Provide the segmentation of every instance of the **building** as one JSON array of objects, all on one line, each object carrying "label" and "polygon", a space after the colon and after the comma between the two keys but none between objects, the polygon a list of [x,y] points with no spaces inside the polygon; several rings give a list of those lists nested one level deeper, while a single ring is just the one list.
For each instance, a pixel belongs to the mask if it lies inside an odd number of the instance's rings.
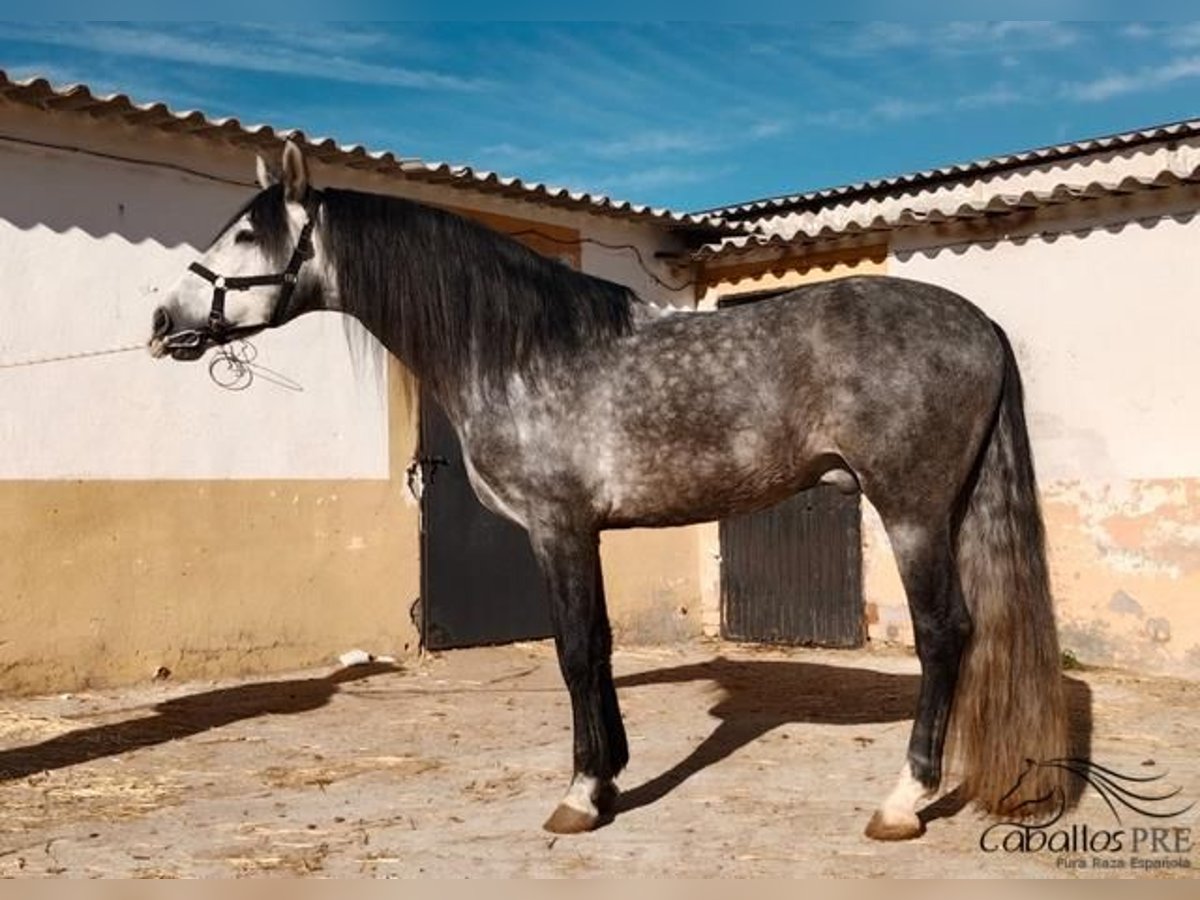
[{"label": "building", "polygon": [[[1005,328],[1013,342],[1025,382],[1026,404],[1045,517],[1062,646],[1083,661],[1195,676],[1200,673],[1200,420],[1200,361],[1193,349],[1200,327],[1200,268],[1192,262],[1200,228],[1200,121],[1190,121],[837,188],[708,211],[753,231],[697,250],[702,306],[741,296],[760,296],[807,281],[855,273],[883,273],[941,284],[977,303]],[[911,640],[904,596],[880,525],[868,506],[864,520],[864,589],[872,638]],[[710,628],[716,605],[708,600]]]},{"label": "building", "polygon": [[[32,365],[38,359],[133,346],[144,341],[155,293],[170,285],[253,188],[254,154],[277,154],[286,133],[47,84],[0,75],[0,305],[6,324],[0,337],[0,534],[7,552],[0,561],[0,690],[25,691],[143,680],[164,669],[186,678],[258,672],[325,662],[355,646],[380,655],[414,652],[422,635],[435,646],[545,632],[512,535],[480,520],[446,466],[434,469],[424,527],[406,478],[422,430],[427,452],[439,439],[436,419],[410,407],[394,371],[348,339],[340,316],[316,315],[255,339],[265,376],[238,393],[219,389],[201,365],[166,365],[136,351]],[[650,301],[689,307],[747,301],[807,280],[857,272],[888,272],[945,284],[981,305],[1008,329],[1020,358],[1046,512],[1064,645],[1084,661],[1196,675],[1200,656],[1200,401],[1191,395],[1200,363],[1190,351],[1200,323],[1189,251],[1200,201],[1200,123],[1187,123],[869,183],[693,214],[650,209],[459,167],[406,159],[299,135],[317,183],[404,196],[454,209],[590,272],[629,285]],[[722,630],[722,529],[716,525],[605,534],[604,562],[617,640],[661,642]],[[849,563],[872,640],[910,640],[902,593],[878,522],[864,504],[862,574]],[[498,584],[488,565],[503,573],[513,629],[466,636],[438,598]],[[481,548],[488,560],[462,565],[463,548]]]},{"label": "building", "polygon": [[[170,287],[233,211],[254,192],[255,155],[279,155],[284,136],[274,130],[93,94],[85,87],[54,88],[42,80],[15,83],[0,74],[0,305],[6,324],[0,335],[0,536],[6,551],[0,559],[0,690],[21,691],[143,680],[163,668],[187,678],[325,663],[351,647],[382,655],[416,651],[419,638],[412,613],[422,578],[418,506],[405,481],[416,450],[417,421],[393,372],[353,349],[339,315],[313,315],[256,340],[260,363],[304,388],[294,392],[262,379],[240,393],[219,389],[200,365],[163,364],[138,351],[31,366],[12,364],[144,343],[156,292]],[[409,160],[290,133],[305,147],[315,183],[406,196],[473,216],[587,272],[625,283],[658,304],[692,303],[691,285],[669,290],[675,273],[654,254],[679,251],[729,231],[715,220],[638,207],[456,167]],[[614,618],[627,639],[654,640],[700,632],[698,608],[657,611],[665,587],[693,583],[699,545],[674,533],[614,534],[604,541]]]}]

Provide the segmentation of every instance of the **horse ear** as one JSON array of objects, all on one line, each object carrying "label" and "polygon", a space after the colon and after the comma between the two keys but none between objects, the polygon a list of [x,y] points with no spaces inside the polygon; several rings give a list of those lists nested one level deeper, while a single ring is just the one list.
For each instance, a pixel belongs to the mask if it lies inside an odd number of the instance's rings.
[{"label": "horse ear", "polygon": [[286,200],[292,202],[303,202],[307,194],[309,183],[309,176],[306,162],[298,146],[290,140],[285,143],[282,162],[283,166],[282,181]]},{"label": "horse ear", "polygon": [[262,156],[258,155],[256,158],[256,178],[259,185],[264,191],[279,182],[279,175],[273,170]]}]

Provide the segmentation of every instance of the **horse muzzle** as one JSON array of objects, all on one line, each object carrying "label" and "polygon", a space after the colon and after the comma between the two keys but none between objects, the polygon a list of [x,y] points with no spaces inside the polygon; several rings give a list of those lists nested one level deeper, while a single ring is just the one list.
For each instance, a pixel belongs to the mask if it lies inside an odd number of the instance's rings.
[{"label": "horse muzzle", "polygon": [[154,310],[152,321],[152,336],[148,343],[148,350],[154,358],[161,358],[168,355],[175,359],[191,361],[200,358],[204,352],[209,339],[204,329],[186,329],[172,333],[173,319],[164,306]]}]

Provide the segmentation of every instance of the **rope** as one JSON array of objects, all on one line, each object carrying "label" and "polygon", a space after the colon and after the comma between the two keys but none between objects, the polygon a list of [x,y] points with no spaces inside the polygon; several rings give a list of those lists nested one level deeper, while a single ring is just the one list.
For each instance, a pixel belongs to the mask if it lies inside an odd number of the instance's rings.
[{"label": "rope", "polygon": [[138,350],[145,351],[145,343],[139,343],[112,348],[33,358],[9,362],[0,362],[0,369],[14,369],[68,361],[111,355],[130,352]]},{"label": "rope", "polygon": [[[281,388],[295,392],[301,392],[305,389],[300,383],[281,373],[256,363],[257,349],[247,341],[243,339],[232,344],[219,347],[208,365],[209,378],[218,386],[228,391],[241,391],[247,389],[257,378]],[[0,370],[16,369],[146,350],[145,344],[140,343],[112,348],[32,358],[8,362],[0,362]]]},{"label": "rope", "polygon": [[231,391],[243,391],[250,387],[256,377],[284,389],[295,392],[303,392],[304,388],[301,384],[281,373],[256,363],[257,348],[246,339],[240,339],[232,343],[220,346],[208,365],[208,372],[211,380],[221,388]]}]

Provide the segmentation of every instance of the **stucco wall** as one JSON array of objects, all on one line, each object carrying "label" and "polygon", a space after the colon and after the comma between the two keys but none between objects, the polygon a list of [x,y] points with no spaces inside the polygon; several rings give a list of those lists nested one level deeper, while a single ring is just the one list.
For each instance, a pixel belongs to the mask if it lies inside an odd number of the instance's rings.
[{"label": "stucco wall", "polygon": [[[1084,661],[1195,676],[1200,673],[1200,394],[1200,357],[1194,345],[1200,330],[1200,269],[1193,263],[1200,235],[1200,193],[1193,187],[1071,206],[977,228],[905,233],[895,242],[888,272],[941,284],[957,291],[984,308],[1010,335],[1023,371],[1028,417],[1043,501],[1062,644]],[[897,580],[877,531],[869,593],[893,624],[906,625]],[[1074,232],[1055,237],[1023,237],[1031,231]]]},{"label": "stucco wall", "polygon": [[[238,394],[212,385],[203,366],[154,361],[141,351],[0,372],[0,623],[0,690],[38,690],[137,681],[165,666],[181,678],[275,670],[327,661],[352,646],[395,655],[417,648],[408,608],[419,593],[418,516],[402,474],[415,449],[415,419],[406,408],[397,373],[351,352],[342,317],[320,313],[256,338],[260,362],[304,386],[296,393],[261,382]],[[142,343],[157,299],[254,186],[251,151],[67,114],[45,114],[0,102],[4,134],[166,164],[164,168],[0,141],[0,304],[0,362]],[[659,229],[315,164],[313,182],[403,195],[465,211],[504,231],[537,226],[548,238],[530,238],[538,250],[568,257],[588,271],[629,284],[657,303],[675,297],[647,277],[628,250],[557,243],[581,235],[640,248],[648,265],[669,240]],[[688,615],[655,613],[693,566],[694,553],[662,534],[651,542],[664,567],[648,565],[647,544],[621,535],[604,543],[616,631],[649,640],[687,629]],[[204,175],[241,180],[245,186],[223,184]]]}]

